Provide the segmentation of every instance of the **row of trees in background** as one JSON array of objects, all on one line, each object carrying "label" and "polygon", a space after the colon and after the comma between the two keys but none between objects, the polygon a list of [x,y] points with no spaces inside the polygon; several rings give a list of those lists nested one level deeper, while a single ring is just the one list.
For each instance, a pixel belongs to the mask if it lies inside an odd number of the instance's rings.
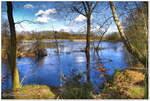
[{"label": "row of trees in background", "polygon": [[[36,40],[37,35],[39,38],[40,39],[42,40],[47,39],[54,39],[54,34],[56,32],[52,31],[42,31],[40,32],[32,32],[32,33],[30,32],[26,32],[18,34],[17,33],[17,37],[18,41],[29,40]],[[74,34],[67,32],[57,32],[55,35],[57,38],[58,39],[64,39],[68,40],[79,39],[87,39],[85,38],[86,34]],[[99,37],[93,34],[91,35],[91,39],[96,40],[97,39],[98,41]]]},{"label": "row of trees in background", "polygon": [[[16,34],[17,42],[21,42],[25,40],[36,40],[38,36],[39,41],[40,40],[44,40],[45,39],[47,40],[54,39],[54,31],[42,31],[40,32],[20,32],[19,34],[19,32]],[[86,38],[86,34],[74,34],[67,32],[58,32],[56,33],[57,39],[62,39],[66,40],[64,39],[68,40],[81,39],[85,40]],[[116,42],[121,41],[121,40],[118,34],[116,33],[118,32],[113,32],[115,33],[108,34],[104,36],[103,37],[101,41],[107,41]],[[8,32],[9,30],[6,31],[6,33],[4,29],[2,29],[2,44],[3,48],[8,45],[5,44],[8,44],[9,36]],[[96,35],[92,33],[90,36],[90,39],[93,40],[94,40],[98,41],[101,37]]]}]

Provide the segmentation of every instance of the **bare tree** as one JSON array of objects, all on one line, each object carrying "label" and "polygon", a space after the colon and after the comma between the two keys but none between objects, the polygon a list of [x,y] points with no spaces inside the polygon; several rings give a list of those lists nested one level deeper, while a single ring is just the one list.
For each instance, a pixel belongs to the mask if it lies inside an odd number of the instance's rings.
[{"label": "bare tree", "polygon": [[109,17],[101,24],[98,25],[100,26],[97,33],[100,38],[100,39],[96,47],[96,51],[98,49],[101,42],[104,36],[108,30],[111,24],[112,23],[107,21],[110,20],[112,17],[113,16]]},{"label": "bare tree", "polygon": [[73,7],[71,8],[73,12],[75,12],[84,16],[85,18],[86,16],[86,27],[87,25],[86,32],[86,49],[85,50],[86,54],[86,58],[87,64],[86,62],[87,72],[87,81],[90,82],[90,40],[91,26],[91,16],[95,8],[97,7],[98,3],[99,2],[90,2],[84,1],[82,2],[78,2],[77,5],[73,5]]},{"label": "bare tree", "polygon": [[16,34],[14,21],[13,16],[13,9],[12,2],[7,2],[7,12],[9,24],[11,36],[9,37],[11,37],[10,40],[10,44],[9,57],[9,61],[11,69],[12,75],[12,83],[13,89],[21,87],[20,86],[20,82],[18,69],[16,65]]}]

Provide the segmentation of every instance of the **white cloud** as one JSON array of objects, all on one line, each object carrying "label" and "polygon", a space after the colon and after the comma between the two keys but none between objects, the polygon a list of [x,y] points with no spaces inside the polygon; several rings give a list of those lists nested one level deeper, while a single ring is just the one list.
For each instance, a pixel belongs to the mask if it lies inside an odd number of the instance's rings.
[{"label": "white cloud", "polygon": [[61,27],[59,31],[68,32],[74,31],[71,29],[73,28],[68,26],[64,26],[62,27]]},{"label": "white cloud", "polygon": [[37,17],[36,22],[41,23],[48,23],[50,21],[55,21],[55,19],[53,19],[47,16],[39,16],[41,17]]},{"label": "white cloud", "polygon": [[[86,17],[80,14],[80,15],[75,18],[74,21],[79,22],[85,21],[86,19]],[[91,14],[91,19],[93,19],[93,16]]]},{"label": "white cloud", "polygon": [[116,26],[111,26],[108,30],[107,32],[109,33],[118,32],[118,30]]},{"label": "white cloud", "polygon": [[40,10],[34,15],[37,16],[36,21],[36,22],[41,23],[48,23],[50,21],[55,21],[55,19],[50,18],[49,15],[56,13],[56,9],[49,9],[47,10],[43,11],[45,10]]},{"label": "white cloud", "polygon": [[70,30],[70,27],[65,26],[60,29],[63,29],[65,31]]},{"label": "white cloud", "polygon": [[37,16],[43,16],[47,15],[47,16],[51,14],[56,13],[56,9],[49,9],[47,10],[43,11],[45,10],[40,10],[34,15]]},{"label": "white cloud", "polygon": [[74,21],[81,22],[87,19],[86,18],[86,17],[80,14],[78,17],[76,17]]},{"label": "white cloud", "polygon": [[46,16],[41,16],[43,17],[37,17],[36,22],[43,23],[47,23],[50,19],[50,18]]},{"label": "white cloud", "polygon": [[26,4],[25,3],[24,8],[33,8],[35,7],[31,4]]},{"label": "white cloud", "polygon": [[29,31],[34,30],[34,26],[33,28],[32,24],[29,24],[25,22],[20,24],[15,24],[15,26],[16,30],[20,32],[23,31]]},{"label": "white cloud", "polygon": [[35,15],[36,16],[41,16],[45,13],[44,12],[43,10],[39,10]]}]

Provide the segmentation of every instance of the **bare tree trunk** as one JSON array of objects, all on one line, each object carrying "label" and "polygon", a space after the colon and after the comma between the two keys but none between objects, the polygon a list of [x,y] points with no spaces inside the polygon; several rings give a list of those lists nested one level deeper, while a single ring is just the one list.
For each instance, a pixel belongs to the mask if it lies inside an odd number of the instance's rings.
[{"label": "bare tree trunk", "polygon": [[87,81],[90,82],[90,37],[91,23],[91,18],[90,20],[91,16],[89,16],[91,15],[87,16],[87,29],[86,42],[86,58],[87,64],[86,62],[87,74]]},{"label": "bare tree trunk", "polygon": [[79,9],[82,7],[78,6],[80,7],[78,8],[77,4],[76,6],[73,6],[72,10],[77,13],[82,15],[87,18],[87,26],[86,41],[86,47],[85,51],[86,57],[86,61],[87,75],[87,81],[90,82],[90,37],[91,23],[91,17],[92,13],[97,6],[98,4],[98,2],[93,2],[83,1],[78,4],[82,4],[83,9],[81,10]]},{"label": "bare tree trunk", "polygon": [[19,74],[18,69],[16,65],[16,34],[14,21],[13,16],[13,11],[12,2],[7,2],[7,12],[8,18],[10,29],[11,36],[10,43],[9,57],[10,61],[9,59],[10,65],[10,66],[12,74],[12,85],[13,89],[21,87],[20,86]]}]

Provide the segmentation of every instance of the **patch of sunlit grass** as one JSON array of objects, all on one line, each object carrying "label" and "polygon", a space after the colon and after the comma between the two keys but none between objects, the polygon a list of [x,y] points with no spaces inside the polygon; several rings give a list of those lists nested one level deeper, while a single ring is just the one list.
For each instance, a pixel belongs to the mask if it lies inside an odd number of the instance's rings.
[{"label": "patch of sunlit grass", "polygon": [[9,92],[10,93],[7,93],[3,94],[5,98],[21,99],[53,99],[55,98],[55,94],[51,91],[50,87],[43,85],[26,85],[28,86],[24,86],[22,87]]}]

